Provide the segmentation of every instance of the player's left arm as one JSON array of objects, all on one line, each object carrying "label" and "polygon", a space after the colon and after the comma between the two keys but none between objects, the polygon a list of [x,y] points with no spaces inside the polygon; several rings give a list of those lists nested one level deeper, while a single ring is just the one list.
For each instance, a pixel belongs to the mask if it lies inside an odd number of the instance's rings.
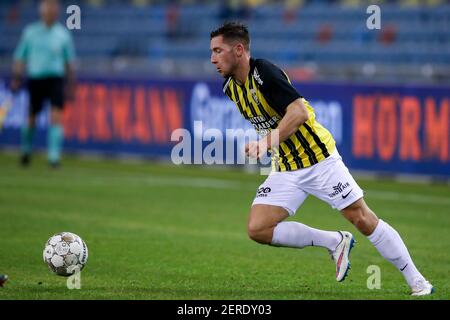
[{"label": "player's left arm", "polygon": [[67,31],[67,37],[63,52],[65,64],[65,72],[66,82],[65,95],[68,100],[74,99],[76,87],[76,83],[75,60],[75,49],[73,40],[71,34]]},{"label": "player's left arm", "polygon": [[287,139],[298,130],[299,126],[308,120],[309,117],[307,109],[300,98],[298,98],[289,104],[283,117],[280,121],[276,129],[273,130],[257,142],[255,141],[249,143],[246,148],[247,155],[251,157],[258,158],[265,154],[269,150],[275,147]]},{"label": "player's left arm", "polygon": [[66,89],[65,95],[68,101],[69,100],[73,100],[75,96],[76,82],[76,77],[75,68],[73,63],[66,63],[65,66],[66,82],[66,86],[65,91]]}]

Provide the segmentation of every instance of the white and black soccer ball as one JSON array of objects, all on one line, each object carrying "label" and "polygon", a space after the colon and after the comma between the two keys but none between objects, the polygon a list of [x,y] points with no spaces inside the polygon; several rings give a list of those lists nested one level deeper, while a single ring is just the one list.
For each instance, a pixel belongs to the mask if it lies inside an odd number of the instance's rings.
[{"label": "white and black soccer ball", "polygon": [[44,261],[48,266],[51,271],[61,276],[69,276],[74,274],[74,273],[83,269],[88,259],[88,249],[84,241],[76,234],[69,232],[62,232],[52,236],[46,243],[43,253],[43,257]]}]

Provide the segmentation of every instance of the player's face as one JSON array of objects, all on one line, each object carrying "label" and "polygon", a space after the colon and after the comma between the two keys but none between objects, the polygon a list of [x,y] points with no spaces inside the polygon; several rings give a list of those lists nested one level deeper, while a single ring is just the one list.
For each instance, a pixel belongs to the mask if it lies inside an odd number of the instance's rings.
[{"label": "player's face", "polygon": [[237,58],[233,46],[223,41],[223,37],[221,35],[211,39],[210,47],[211,53],[211,63],[215,65],[216,71],[220,74],[225,78],[233,75],[233,73],[237,65]]},{"label": "player's face", "polygon": [[58,18],[59,12],[59,4],[57,0],[43,0],[42,2],[41,0],[40,9],[39,7],[41,19],[47,24],[51,24],[55,22]]}]

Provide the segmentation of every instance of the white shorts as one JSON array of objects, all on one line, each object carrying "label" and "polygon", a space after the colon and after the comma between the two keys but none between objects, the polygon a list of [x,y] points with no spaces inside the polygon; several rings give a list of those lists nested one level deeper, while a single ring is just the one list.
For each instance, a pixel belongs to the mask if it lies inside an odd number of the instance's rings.
[{"label": "white shorts", "polygon": [[259,187],[252,205],[259,204],[264,204],[282,207],[288,211],[290,215],[294,215],[297,210],[310,194],[326,202],[336,209],[341,210],[347,207],[359,199],[363,197],[363,191],[358,185],[343,162],[339,153],[336,148],[335,151],[326,159],[310,167],[293,171],[277,172],[272,172],[267,178]]}]

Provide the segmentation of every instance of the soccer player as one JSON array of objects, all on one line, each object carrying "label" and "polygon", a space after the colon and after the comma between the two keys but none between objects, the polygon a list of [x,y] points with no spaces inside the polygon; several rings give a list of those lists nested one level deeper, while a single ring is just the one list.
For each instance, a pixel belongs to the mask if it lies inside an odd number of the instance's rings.
[{"label": "soccer player", "polygon": [[225,24],[211,32],[210,39],[211,61],[224,78],[223,91],[236,105],[242,115],[252,123],[258,133],[263,136],[259,141],[250,141],[245,148],[246,154],[250,157],[258,158],[270,150],[272,151],[272,163],[275,168],[259,188],[250,210],[248,224],[248,236],[258,243],[284,247],[303,248],[309,246],[322,247],[328,249],[336,265],[336,281],[344,281],[350,267],[349,255],[355,241],[353,235],[346,231],[327,231],[314,228],[298,222],[284,221],[287,217],[294,215],[309,193],[326,202],[339,211],[372,243],[383,257],[397,267],[405,278],[414,296],[427,295],[433,292],[433,287],[416,268],[405,245],[397,231],[386,222],[378,218],[365,202],[362,189],[358,185],[343,162],[335,145],[335,141],[329,131],[316,121],[314,111],[306,99],[298,93],[283,70],[265,59],[253,59],[250,54],[250,40],[247,28],[243,24],[231,22]]},{"label": "soccer player", "polygon": [[28,25],[23,32],[21,39],[14,53],[14,60],[11,87],[13,91],[18,89],[22,83],[22,79],[26,69],[26,74],[28,78],[28,88],[30,99],[28,120],[22,128],[21,137],[21,165],[26,166],[30,163],[32,147],[32,141],[35,130],[35,122],[37,114],[42,110],[45,101],[49,99],[51,106],[51,117],[48,132],[48,159],[50,167],[58,167],[60,163],[63,134],[61,118],[65,95],[64,88],[65,82],[63,77],[67,76],[66,93],[70,99],[73,95],[74,85],[74,47],[71,35],[67,29],[57,21],[59,12],[59,2],[55,0],[41,0],[39,8],[40,21]]}]

